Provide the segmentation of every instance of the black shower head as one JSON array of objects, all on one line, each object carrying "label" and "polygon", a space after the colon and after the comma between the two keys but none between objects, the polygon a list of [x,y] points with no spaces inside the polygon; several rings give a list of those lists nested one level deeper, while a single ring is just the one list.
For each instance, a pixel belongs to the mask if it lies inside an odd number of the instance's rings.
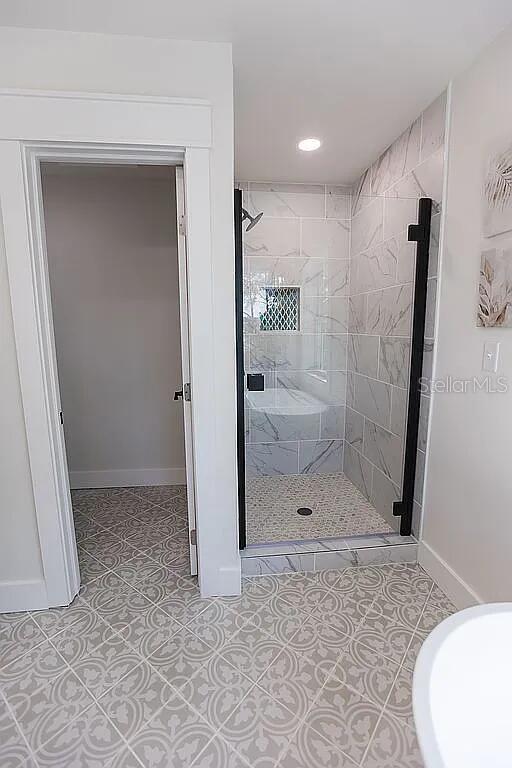
[{"label": "black shower head", "polygon": [[242,208],[242,222],[248,219],[249,223],[246,228],[246,232],[250,231],[261,219],[263,215],[263,212],[261,212],[254,217],[249,214],[246,209]]}]

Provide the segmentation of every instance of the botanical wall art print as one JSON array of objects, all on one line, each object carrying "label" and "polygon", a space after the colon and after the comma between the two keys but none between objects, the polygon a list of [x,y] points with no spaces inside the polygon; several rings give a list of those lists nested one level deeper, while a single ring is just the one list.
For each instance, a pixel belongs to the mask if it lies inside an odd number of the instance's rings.
[{"label": "botanical wall art print", "polygon": [[485,238],[482,249],[481,259],[477,324],[484,327],[512,327],[512,143],[505,150],[492,156],[489,161],[486,174],[484,189],[483,233]]}]

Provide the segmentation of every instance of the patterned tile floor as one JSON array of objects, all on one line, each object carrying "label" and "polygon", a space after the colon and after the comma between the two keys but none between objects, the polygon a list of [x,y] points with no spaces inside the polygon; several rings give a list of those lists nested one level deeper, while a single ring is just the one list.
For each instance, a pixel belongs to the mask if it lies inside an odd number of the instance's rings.
[{"label": "patterned tile floor", "polygon": [[[297,475],[249,478],[246,482],[247,524],[247,540],[249,545],[277,542],[309,540],[392,532],[391,527],[343,473],[327,474]],[[296,510],[301,507],[312,508],[312,516],[299,516]]]},{"label": "patterned tile floor", "polygon": [[411,675],[417,652],[428,632],[455,609],[418,565],[391,565],[247,579],[239,598],[201,599],[195,580],[187,575],[184,489],[171,488],[75,494],[76,524],[84,586],[70,607],[22,614],[0,615],[0,765],[5,768],[249,768],[419,768],[421,764],[411,712]]}]

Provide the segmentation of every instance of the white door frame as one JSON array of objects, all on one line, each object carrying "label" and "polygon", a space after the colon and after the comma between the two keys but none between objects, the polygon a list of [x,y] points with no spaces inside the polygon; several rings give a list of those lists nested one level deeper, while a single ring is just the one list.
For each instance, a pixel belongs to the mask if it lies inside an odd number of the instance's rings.
[{"label": "white door frame", "polygon": [[197,575],[198,570],[197,559],[197,536],[195,506],[195,479],[193,437],[193,419],[192,404],[189,393],[191,382],[190,347],[189,302],[189,291],[186,226],[185,189],[183,167],[177,165],[175,177],[178,254],[179,293],[180,324],[182,375],[182,395],[187,495],[190,563],[192,575]]},{"label": "white door frame", "polygon": [[208,537],[201,538],[202,516],[207,521],[208,501],[215,482],[215,467],[212,457],[217,440],[211,410],[215,397],[213,377],[213,296],[210,185],[211,107],[202,100],[152,98],[105,95],[2,91],[0,97],[0,200],[25,424],[47,599],[32,608],[67,605],[79,590],[79,576],[62,429],[47,274],[38,167],[42,160],[91,162],[176,164],[181,158],[184,166],[188,241],[191,380],[196,479],[196,519],[200,586],[202,594],[212,594],[208,578]]}]

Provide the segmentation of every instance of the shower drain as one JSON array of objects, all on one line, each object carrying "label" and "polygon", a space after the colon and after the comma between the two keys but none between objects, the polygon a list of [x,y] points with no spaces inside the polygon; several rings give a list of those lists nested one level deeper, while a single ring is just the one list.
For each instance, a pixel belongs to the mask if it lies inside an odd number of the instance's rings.
[{"label": "shower drain", "polygon": [[303,516],[308,516],[312,514],[312,509],[307,507],[302,507],[298,509],[297,510],[297,514]]}]

